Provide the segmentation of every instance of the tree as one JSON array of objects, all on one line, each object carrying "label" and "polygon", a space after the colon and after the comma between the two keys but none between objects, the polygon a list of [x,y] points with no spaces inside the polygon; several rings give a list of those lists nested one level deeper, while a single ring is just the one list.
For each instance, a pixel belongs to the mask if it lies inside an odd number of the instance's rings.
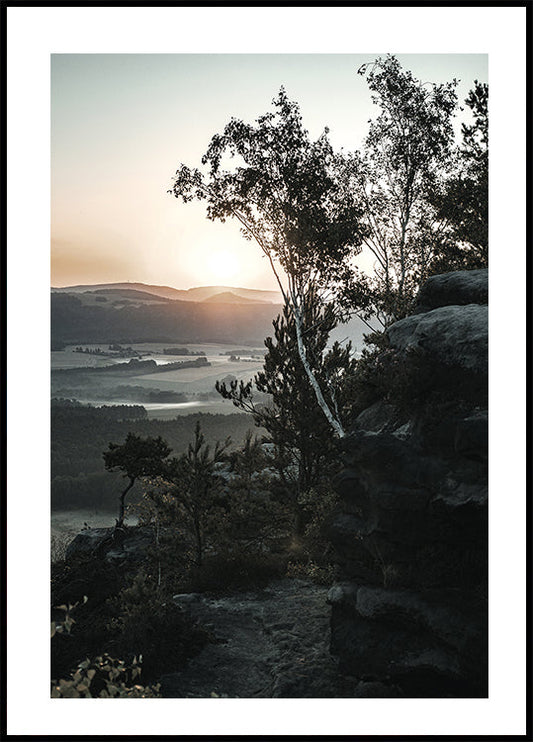
[{"label": "tree", "polygon": [[[302,331],[304,303],[311,285],[322,300],[333,299],[339,290],[352,280],[351,260],[360,248],[363,232],[360,222],[361,208],[356,196],[338,177],[337,159],[327,138],[328,129],[314,142],[303,127],[298,105],[289,100],[283,87],[278,96],[273,101],[275,111],[259,116],[255,126],[233,118],[225,127],[223,133],[214,135],[201,162],[209,167],[208,175],[182,165],[176,173],[172,193],[186,203],[195,198],[207,201],[207,218],[222,220],[231,217],[239,220],[244,238],[255,240],[267,258],[277,280],[285,304],[293,315],[298,353],[320,408],[337,436],[344,436],[344,429],[317,380],[308,358],[308,348]],[[235,157],[239,161],[232,169],[224,170],[222,164]]]},{"label": "tree", "polygon": [[[274,461],[285,490],[293,504],[299,530],[302,524],[298,504],[300,496],[330,472],[337,454],[336,434],[322,413],[297,350],[297,333],[294,313],[285,305],[283,312],[273,323],[274,337],[267,337],[265,341],[266,351],[263,369],[248,383],[234,381],[229,383],[217,382],[216,389],[227,399],[231,399],[236,406],[251,413],[257,426],[264,428],[269,434],[268,441],[274,444]],[[327,403],[344,427],[349,417],[349,395],[351,380],[355,373],[356,361],[352,356],[350,343],[344,348],[337,342],[328,351],[327,344],[331,331],[336,325],[335,312],[331,306],[323,307],[312,291],[305,295],[302,307],[302,334],[305,339],[308,362],[318,383],[325,389]],[[256,391],[268,395],[270,403],[257,405],[255,398]]]},{"label": "tree", "polygon": [[124,477],[128,479],[129,483],[120,495],[119,504],[119,516],[117,522],[117,528],[122,527],[124,520],[125,500],[126,496],[138,478],[157,475],[161,472],[163,460],[169,456],[171,449],[161,437],[153,438],[149,437],[143,438],[132,433],[128,433],[125,442],[121,444],[109,443],[108,450],[103,453],[105,468],[109,471],[122,471]]},{"label": "tree", "polygon": [[206,534],[214,517],[215,521],[224,508],[222,493],[224,482],[218,467],[227,459],[226,451],[232,441],[228,437],[223,443],[217,442],[213,451],[205,442],[199,421],[195,425],[194,440],[189,444],[187,452],[179,457],[174,457],[166,462],[161,476],[159,498],[169,498],[177,504],[179,510],[177,518],[188,527],[194,538],[196,562],[197,566],[202,566]]},{"label": "tree", "polygon": [[272,463],[270,455],[265,451],[264,445],[259,437],[248,431],[243,445],[229,455],[229,468],[230,476],[227,489],[228,511],[218,535],[225,541],[226,552],[238,554],[264,553],[291,534],[292,513],[290,507],[276,498],[274,477],[271,470]]},{"label": "tree", "polygon": [[359,68],[359,74],[366,75],[373,102],[380,107],[380,114],[371,123],[362,152],[357,152],[341,164],[346,178],[364,203],[364,219],[367,229],[362,241],[375,257],[374,278],[364,283],[358,297],[370,295],[372,300],[366,311],[366,317],[375,316],[384,328],[408,313],[418,286],[426,277],[443,225],[427,197],[435,189],[444,169],[449,167],[453,140],[452,117],[456,106],[455,81],[440,85],[421,83],[409,71],[403,70],[395,56],[389,55]]},{"label": "tree", "polygon": [[480,83],[476,80],[465,101],[471,112],[473,123],[462,123],[462,142],[455,152],[456,170],[430,196],[430,201],[437,211],[437,216],[447,226],[440,254],[436,255],[432,268],[433,274],[452,269],[467,269],[488,267],[488,85]]}]

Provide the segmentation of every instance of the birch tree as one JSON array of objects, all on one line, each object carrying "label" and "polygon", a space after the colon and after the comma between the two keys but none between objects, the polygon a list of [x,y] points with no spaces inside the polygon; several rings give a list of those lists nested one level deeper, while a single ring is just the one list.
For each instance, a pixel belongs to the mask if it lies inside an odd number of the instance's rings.
[{"label": "birch tree", "polygon": [[370,122],[369,131],[362,148],[342,163],[345,178],[364,204],[364,220],[367,228],[363,243],[374,256],[374,277],[365,284],[365,293],[372,293],[373,300],[366,315],[375,317],[384,328],[408,313],[418,286],[427,277],[432,260],[438,247],[440,233],[447,227],[429,200],[445,172],[452,167],[453,126],[452,119],[457,103],[455,91],[457,80],[439,85],[418,81],[409,70],[404,70],[395,56],[389,55],[362,66],[357,73],[366,76],[373,103],[380,108],[378,116]]},{"label": "birch tree", "polygon": [[360,249],[364,231],[361,221],[362,210],[356,196],[338,176],[338,159],[329,142],[327,128],[314,142],[303,126],[298,104],[289,100],[283,87],[273,102],[274,110],[260,116],[253,125],[234,118],[225,126],[223,133],[214,135],[201,162],[207,171],[181,165],[177,171],[171,193],[184,202],[197,198],[207,203],[207,217],[212,220],[237,219],[244,238],[254,241],[268,260],[285,303],[294,317],[298,354],[320,408],[338,437],[346,435],[342,423],[320,385],[309,362],[303,328],[304,299],[312,285],[321,301],[335,304],[342,315],[342,302],[336,301],[343,293],[344,287],[353,280],[352,259]]}]

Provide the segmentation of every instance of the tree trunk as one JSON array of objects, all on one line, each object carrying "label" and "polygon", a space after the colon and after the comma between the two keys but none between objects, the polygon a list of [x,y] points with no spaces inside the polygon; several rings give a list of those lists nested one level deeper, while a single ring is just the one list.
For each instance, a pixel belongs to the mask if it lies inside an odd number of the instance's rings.
[{"label": "tree trunk", "polygon": [[292,308],[294,314],[297,342],[299,355],[319,405],[331,426],[339,438],[344,438],[346,434],[339,420],[334,417],[324,397],[321,389],[311,368],[307,359],[306,351],[302,335],[302,325],[300,311],[293,297]]},{"label": "tree trunk", "polygon": [[201,567],[203,563],[203,548],[201,531],[199,522],[195,518],[194,525],[196,541],[196,566]]},{"label": "tree trunk", "polygon": [[123,526],[124,517],[125,509],[125,498],[130,489],[132,488],[135,482],[135,477],[131,477],[128,485],[122,493],[120,497],[119,512],[119,517],[116,526],[117,528]]}]

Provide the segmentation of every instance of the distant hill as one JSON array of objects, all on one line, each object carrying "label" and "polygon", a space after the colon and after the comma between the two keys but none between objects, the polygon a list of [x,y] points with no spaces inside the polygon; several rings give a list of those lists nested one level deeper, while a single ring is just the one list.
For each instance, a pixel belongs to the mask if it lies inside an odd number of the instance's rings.
[{"label": "distant hill", "polygon": [[212,295],[202,301],[205,303],[223,303],[246,304],[262,304],[271,303],[256,299],[240,296],[232,292],[223,292]]},{"label": "distant hill", "polygon": [[[126,282],[110,284],[84,285],[51,289],[52,324],[51,322],[52,348],[67,344],[157,342],[184,344],[194,342],[236,343],[236,347],[243,345],[262,346],[264,338],[273,334],[272,321],[281,310],[281,298],[278,292],[216,286],[180,290],[169,287]],[[369,331],[362,321],[355,318],[347,324],[339,326],[332,334],[331,340],[350,340],[360,353],[363,345],[363,335]]]},{"label": "distant hill", "polygon": [[231,301],[214,303],[202,301],[145,301],[141,299],[125,299],[122,292],[120,296],[103,294],[51,292],[51,339],[53,348],[71,344],[95,343],[100,344],[154,342],[185,344],[194,342],[219,343],[260,346],[266,336],[273,334],[272,322],[281,310],[280,305],[259,302],[235,303]]},{"label": "distant hill", "polygon": [[198,287],[185,290],[177,289],[167,286],[150,285],[138,282],[121,282],[117,283],[86,285],[79,285],[64,287],[52,287],[52,293],[59,293],[77,294],[98,292],[102,294],[119,291],[141,292],[173,300],[202,302],[218,294],[229,293],[238,298],[241,304],[243,299],[249,299],[254,301],[275,304],[281,304],[281,297],[278,292],[237,287],[219,286]]}]

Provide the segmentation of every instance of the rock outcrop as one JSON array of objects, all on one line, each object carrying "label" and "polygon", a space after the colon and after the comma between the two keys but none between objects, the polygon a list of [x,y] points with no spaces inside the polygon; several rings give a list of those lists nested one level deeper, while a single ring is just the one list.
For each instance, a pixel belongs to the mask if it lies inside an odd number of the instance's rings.
[{"label": "rock outcrop", "polygon": [[335,481],[342,505],[330,525],[330,534],[345,580],[331,588],[328,599],[332,606],[331,651],[339,657],[341,671],[360,680],[357,696],[447,697],[483,697],[487,695],[487,459],[488,447],[487,382],[488,375],[487,270],[452,273],[431,278],[420,291],[417,312],[389,327],[387,358],[396,364],[396,388],[403,391],[401,404],[392,399],[378,401],[358,416],[345,444],[345,468]]},{"label": "rock outcrop", "polygon": [[148,552],[154,547],[155,541],[154,530],[150,527],[135,526],[137,527],[107,528],[87,528],[78,533],[67,548],[65,555],[67,562],[77,558],[94,558],[102,560],[107,563],[133,570],[137,569],[146,557]]}]

